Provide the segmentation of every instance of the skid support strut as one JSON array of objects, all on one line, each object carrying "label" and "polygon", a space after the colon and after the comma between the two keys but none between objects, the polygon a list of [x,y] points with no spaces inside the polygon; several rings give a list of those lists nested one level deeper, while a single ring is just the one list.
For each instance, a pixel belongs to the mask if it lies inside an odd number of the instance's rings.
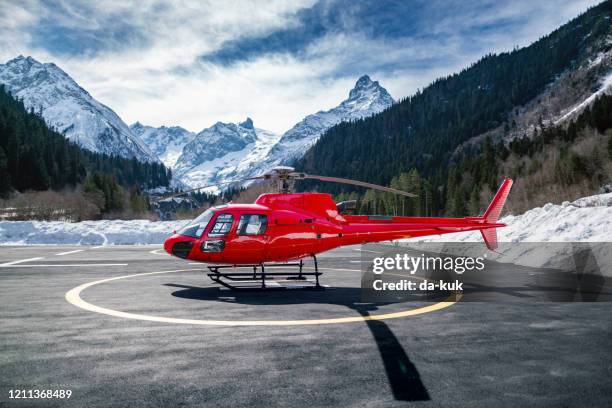
[{"label": "skid support strut", "polygon": [[[298,263],[240,265],[212,265],[206,266],[209,270],[208,276],[216,283],[233,290],[261,290],[284,289],[298,289],[321,290],[325,288],[319,283],[319,276],[323,274],[318,270],[318,264],[316,256],[312,254],[314,265],[314,272],[304,271],[304,264],[302,260]],[[296,267],[298,271],[278,270],[274,270],[277,268],[287,268]],[[252,272],[247,272],[235,271],[241,268],[252,268]],[[308,279],[308,277],[314,277],[314,281]],[[233,272],[225,272],[231,268]],[[301,283],[297,283],[294,281],[300,281]]]}]

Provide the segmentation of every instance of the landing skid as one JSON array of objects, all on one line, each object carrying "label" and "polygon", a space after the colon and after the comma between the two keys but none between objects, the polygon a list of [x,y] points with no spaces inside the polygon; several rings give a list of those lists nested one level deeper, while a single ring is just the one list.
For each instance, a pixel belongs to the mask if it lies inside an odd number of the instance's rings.
[{"label": "landing skid", "polygon": [[[319,276],[323,274],[318,270],[318,263],[315,255],[311,255],[314,261],[315,272],[306,272],[302,269],[304,265],[302,260],[298,263],[267,264],[247,265],[211,265],[206,267],[211,271],[207,274],[211,280],[229,289],[241,291],[250,290],[323,290],[326,288],[319,283]],[[297,267],[298,271],[267,271],[266,268],[286,268]],[[252,269],[252,272],[225,272],[223,271],[230,268],[235,271],[238,268],[247,268]],[[307,279],[314,276],[314,280]]]}]

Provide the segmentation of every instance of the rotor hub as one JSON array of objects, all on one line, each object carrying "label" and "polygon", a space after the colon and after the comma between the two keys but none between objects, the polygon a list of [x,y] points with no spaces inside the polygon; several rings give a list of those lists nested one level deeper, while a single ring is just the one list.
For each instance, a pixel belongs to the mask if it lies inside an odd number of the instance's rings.
[{"label": "rotor hub", "polygon": [[277,188],[279,193],[290,193],[294,192],[294,188],[295,180],[305,178],[305,174],[296,172],[293,167],[285,166],[277,166],[264,175],[264,179],[272,182],[276,182]]}]

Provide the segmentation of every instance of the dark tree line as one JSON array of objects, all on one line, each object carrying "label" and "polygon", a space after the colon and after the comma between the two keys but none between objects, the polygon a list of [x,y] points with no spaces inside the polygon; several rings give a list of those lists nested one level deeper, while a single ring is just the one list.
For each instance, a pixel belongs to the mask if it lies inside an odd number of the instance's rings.
[{"label": "dark tree line", "polygon": [[11,191],[44,190],[50,189],[57,190],[67,187],[73,187],[84,182],[87,177],[106,177],[106,185],[110,182],[129,188],[133,187],[144,188],[160,186],[168,186],[172,173],[160,163],[147,163],[132,159],[90,152],[81,148],[47,126],[41,117],[31,111],[27,111],[22,102],[15,99],[0,84],[0,196],[6,197]]},{"label": "dark tree line", "polygon": [[[558,75],[584,61],[586,57],[611,48],[607,38],[612,32],[612,1],[605,1],[550,34],[527,47],[495,55],[488,55],[468,68],[456,74],[437,80],[424,89],[372,117],[340,124],[330,128],[296,165],[299,170],[309,173],[347,177],[387,185],[396,177],[414,168],[427,181],[432,197],[432,215],[440,214],[449,208],[448,200],[453,199],[446,187],[455,176],[450,170],[451,155],[459,145],[471,138],[504,124],[514,108],[523,105],[541,93]],[[335,193],[351,191],[345,187],[330,185],[316,185],[319,190]],[[309,190],[315,183],[303,183],[302,187]],[[452,213],[464,212],[461,207]]]}]

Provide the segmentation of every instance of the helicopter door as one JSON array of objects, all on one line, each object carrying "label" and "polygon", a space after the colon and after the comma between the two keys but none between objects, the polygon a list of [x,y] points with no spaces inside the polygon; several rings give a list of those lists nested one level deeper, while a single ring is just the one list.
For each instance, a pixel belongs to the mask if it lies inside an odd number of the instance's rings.
[{"label": "helicopter door", "polygon": [[248,262],[255,260],[259,260],[253,263],[265,262],[267,255],[267,245],[268,237],[266,234],[268,227],[268,216],[261,214],[241,214],[236,231],[236,238],[233,240],[232,245],[236,256],[243,259]]},{"label": "helicopter door", "polygon": [[285,210],[276,210],[273,216],[270,237],[270,257],[276,261],[284,261],[301,258],[317,252],[316,242],[316,225],[313,218],[305,218],[303,214]]}]

